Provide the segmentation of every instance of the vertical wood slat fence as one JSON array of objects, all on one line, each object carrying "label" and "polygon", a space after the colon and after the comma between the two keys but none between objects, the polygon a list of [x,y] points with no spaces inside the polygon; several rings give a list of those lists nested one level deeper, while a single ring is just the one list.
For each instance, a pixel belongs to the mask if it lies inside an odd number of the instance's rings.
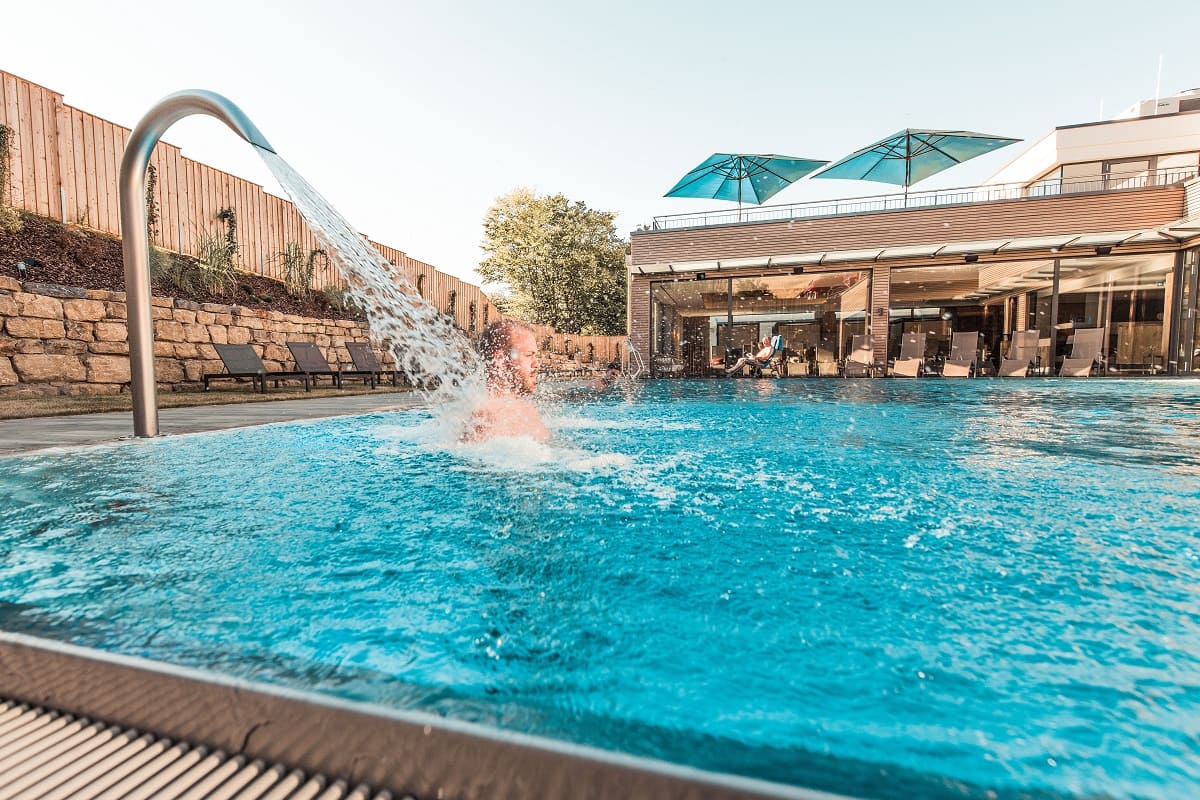
[{"label": "vertical wood slat fence", "polygon": [[[0,70],[0,123],[11,128],[9,197],[0,197],[0,203],[103,233],[120,236],[117,181],[120,162],[130,130],[65,104],[61,94]],[[151,237],[157,247],[196,256],[201,233],[220,233],[223,228],[216,215],[226,206],[236,211],[240,270],[278,279],[285,275],[280,255],[289,243],[296,243],[306,255],[320,246],[292,203],[264,191],[259,185],[182,156],[180,148],[160,141],[150,157],[155,173],[154,201],[158,219]],[[470,330],[472,303],[476,311],[476,327],[482,327],[482,318],[497,319],[501,316],[480,289],[390,247],[370,242],[416,285],[419,275],[425,275],[422,294],[441,311],[449,311],[453,292],[454,316],[459,327]],[[312,282],[315,288],[346,285],[335,266],[319,257]]]},{"label": "vertical wood slat fence", "polygon": [[[0,70],[0,123],[11,128],[9,197],[0,197],[0,203],[117,237],[120,233],[117,182],[121,158],[131,130],[65,104],[61,94]],[[306,255],[320,246],[291,202],[268,193],[259,185],[182,156],[178,147],[159,141],[149,161],[155,170],[154,200],[157,217],[151,240],[160,248],[196,257],[201,233],[224,231],[216,215],[226,206],[236,211],[240,270],[282,280],[285,269],[280,255],[289,243],[296,243]],[[413,287],[438,310],[454,317],[457,327],[472,334],[503,316],[480,289],[394,248],[367,240],[403,273]],[[621,357],[623,337],[564,336],[545,326],[534,326],[539,346],[549,341],[553,353],[579,352],[581,360],[610,361]],[[317,259],[313,287],[344,287],[345,281],[328,259]]]}]

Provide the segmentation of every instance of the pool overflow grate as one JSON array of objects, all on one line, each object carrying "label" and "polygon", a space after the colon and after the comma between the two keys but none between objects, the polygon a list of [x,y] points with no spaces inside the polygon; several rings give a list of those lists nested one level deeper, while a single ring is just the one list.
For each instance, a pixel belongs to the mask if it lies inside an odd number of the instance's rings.
[{"label": "pool overflow grate", "polygon": [[274,765],[189,744],[78,716],[0,699],[0,800],[203,800],[393,800],[390,792],[373,793],[366,785],[351,789],[346,781],[317,774],[309,775],[281,764]]}]

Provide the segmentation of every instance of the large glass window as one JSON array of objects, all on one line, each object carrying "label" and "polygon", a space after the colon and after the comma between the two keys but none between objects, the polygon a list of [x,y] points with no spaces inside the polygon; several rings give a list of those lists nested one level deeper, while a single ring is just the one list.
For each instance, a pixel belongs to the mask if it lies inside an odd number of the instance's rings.
[{"label": "large glass window", "polygon": [[1174,359],[1175,363],[1168,365],[1169,370],[1183,373],[1200,372],[1200,325],[1197,320],[1198,310],[1198,291],[1200,291],[1200,248],[1184,252],[1180,286],[1178,287],[1179,309],[1175,317],[1179,321],[1178,346]]},{"label": "large glass window", "polygon": [[891,272],[891,306],[889,312],[889,359],[896,359],[900,354],[905,334],[925,333],[925,351],[923,355],[929,369],[934,370],[950,355],[952,333],[979,332],[984,335],[983,347],[985,359],[992,357],[992,350],[997,350],[1003,326],[1004,312],[1002,304],[993,309],[984,306],[979,293],[980,271],[974,264],[896,269]]},{"label": "large glass window", "polygon": [[850,272],[793,274],[732,278],[680,279],[655,283],[652,289],[653,359],[656,374],[694,376],[718,374],[742,355],[757,352],[764,337],[783,336],[785,373],[789,375],[805,375],[814,370],[818,354],[829,360],[842,359],[849,351],[852,334],[864,332],[869,293],[869,272]]},{"label": "large glass window", "polygon": [[1048,374],[1056,374],[1063,358],[1071,356],[1077,330],[1102,328],[1102,367],[1109,373],[1155,374],[1167,371],[1174,254],[1060,259],[1058,302],[1055,310],[1053,285],[1054,261],[1046,260],[893,270],[889,357],[896,358],[905,333],[926,333],[925,359],[932,368],[948,353],[951,333],[979,331],[983,361],[996,365],[1013,330],[1017,329],[1016,300],[1023,295],[1026,311],[1023,328],[1040,332],[1039,366]]},{"label": "large glass window", "polygon": [[1056,168],[1028,186],[1026,193],[1032,196],[1138,188],[1150,185],[1170,185],[1195,176],[1198,164],[1198,153],[1190,152],[1138,157],[1134,158],[1066,164]]},{"label": "large glass window", "polygon": [[1166,371],[1169,334],[1167,300],[1170,295],[1174,258],[1172,253],[1152,256],[1109,257],[1093,259],[1063,259],[1060,263],[1059,305],[1055,341],[1056,364],[1071,352],[1075,331],[1100,327],[1104,331],[1102,352],[1106,372],[1152,374]]}]

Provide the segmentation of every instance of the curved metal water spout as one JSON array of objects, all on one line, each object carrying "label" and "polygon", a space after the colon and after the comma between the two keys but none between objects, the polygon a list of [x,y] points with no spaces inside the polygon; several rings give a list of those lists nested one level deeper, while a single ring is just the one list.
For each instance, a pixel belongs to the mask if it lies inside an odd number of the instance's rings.
[{"label": "curved metal water spout", "polygon": [[119,177],[120,219],[122,231],[134,429],[137,437],[153,437],[159,435],[153,348],[153,325],[151,313],[147,211],[144,195],[148,163],[154,147],[166,130],[182,118],[196,114],[205,114],[219,119],[252,145],[273,152],[273,148],[259,130],[237,106],[223,96],[204,90],[185,90],[167,96],[148,111],[132,132],[124,152]]}]

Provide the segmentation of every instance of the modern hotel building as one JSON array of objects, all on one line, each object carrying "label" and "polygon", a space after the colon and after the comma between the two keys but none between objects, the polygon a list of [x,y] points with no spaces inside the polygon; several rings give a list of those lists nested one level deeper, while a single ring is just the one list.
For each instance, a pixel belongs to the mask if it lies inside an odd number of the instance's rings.
[{"label": "modern hotel building", "polygon": [[1196,320],[1200,246],[1200,89],[1170,98],[1138,104],[1114,120],[1055,128],[980,186],[853,199],[659,217],[650,228],[632,233],[629,263],[629,328],[632,345],[657,375],[713,375],[731,354],[740,354],[767,335],[783,335],[788,374],[807,374],[815,350],[845,359],[854,335],[867,335],[876,365],[896,357],[904,333],[926,332],[926,357],[932,365],[948,354],[952,332],[980,332],[981,365],[998,363],[1015,331],[1039,331],[1038,371],[1052,375],[1077,329],[1104,328],[1102,366],[1104,374],[1200,374],[1200,327]]}]

